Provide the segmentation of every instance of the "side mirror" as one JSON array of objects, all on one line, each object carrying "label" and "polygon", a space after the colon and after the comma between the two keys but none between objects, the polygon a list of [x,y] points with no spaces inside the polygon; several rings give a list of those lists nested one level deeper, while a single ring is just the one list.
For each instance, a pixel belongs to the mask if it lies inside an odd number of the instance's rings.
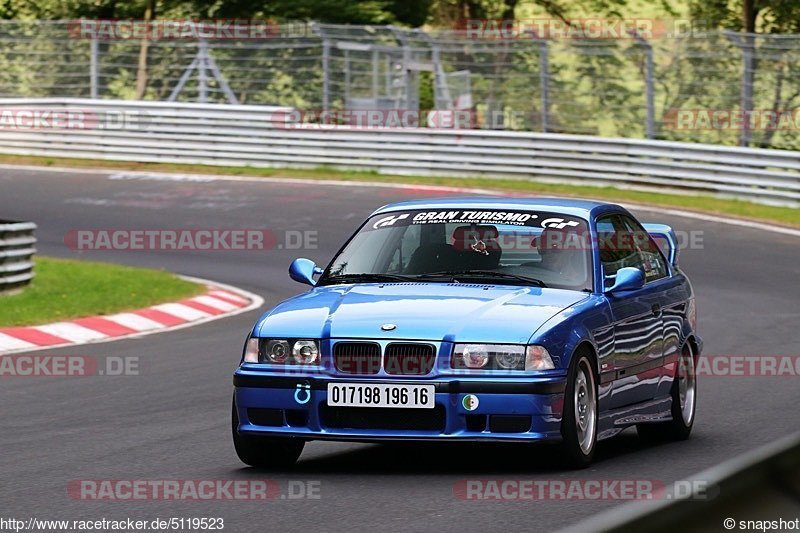
[{"label": "side mirror", "polygon": [[291,264],[289,268],[289,274],[291,279],[298,282],[312,286],[316,286],[316,282],[313,276],[322,273],[322,269],[318,268],[313,261],[303,258],[296,258]]},{"label": "side mirror", "polygon": [[638,290],[645,286],[645,277],[643,272],[641,269],[633,267],[624,267],[617,270],[615,282],[611,287],[605,290],[605,294],[610,294],[620,292]]}]

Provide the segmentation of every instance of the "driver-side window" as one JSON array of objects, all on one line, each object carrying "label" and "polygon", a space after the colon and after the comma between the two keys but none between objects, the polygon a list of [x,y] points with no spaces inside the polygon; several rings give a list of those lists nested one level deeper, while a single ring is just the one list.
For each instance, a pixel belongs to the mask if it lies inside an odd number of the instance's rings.
[{"label": "driver-side window", "polygon": [[597,220],[598,242],[605,286],[611,286],[619,269],[625,267],[636,267],[643,271],[648,282],[665,277],[667,273],[666,265],[663,257],[657,249],[650,249],[656,245],[642,227],[629,217],[621,215],[611,215]]},{"label": "driver-side window", "polygon": [[623,221],[631,232],[636,237],[633,242],[639,253],[641,260],[641,268],[645,274],[645,278],[647,282],[652,281],[666,277],[668,274],[667,262],[665,257],[652,237],[638,222],[631,218],[626,216],[622,216]]},{"label": "driver-side window", "polygon": [[618,214],[601,218],[597,220],[598,245],[603,272],[604,286],[612,286],[618,269],[625,267],[641,267],[639,253],[632,245],[632,236]]}]

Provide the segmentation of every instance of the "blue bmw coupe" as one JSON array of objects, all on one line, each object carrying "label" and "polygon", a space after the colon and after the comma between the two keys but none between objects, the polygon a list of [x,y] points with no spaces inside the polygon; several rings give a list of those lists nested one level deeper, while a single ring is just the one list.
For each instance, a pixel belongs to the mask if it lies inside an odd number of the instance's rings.
[{"label": "blue bmw coupe", "polygon": [[379,208],[366,220],[323,270],[307,259],[296,259],[289,268],[289,277],[312,288],[271,308],[257,321],[245,343],[240,365],[235,372],[232,423],[234,446],[241,461],[256,467],[287,466],[297,461],[307,440],[377,441],[394,440],[481,441],[557,441],[570,466],[585,467],[592,462],[597,442],[634,425],[644,438],[687,439],[693,427],[697,394],[695,364],[703,345],[696,333],[696,308],[691,284],[679,266],[676,233],[664,224],[641,224],[627,210],[615,204],[563,199],[451,198],[398,203]]}]

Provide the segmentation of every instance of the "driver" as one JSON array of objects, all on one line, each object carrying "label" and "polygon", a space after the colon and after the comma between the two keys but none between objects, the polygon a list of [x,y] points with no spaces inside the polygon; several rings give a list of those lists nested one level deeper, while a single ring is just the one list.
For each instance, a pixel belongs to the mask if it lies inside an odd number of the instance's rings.
[{"label": "driver", "polygon": [[581,250],[581,241],[580,236],[574,228],[566,229],[546,228],[536,240],[536,245],[541,258],[540,266],[545,269],[562,275],[570,279],[577,279],[586,276],[583,262],[585,255]]}]

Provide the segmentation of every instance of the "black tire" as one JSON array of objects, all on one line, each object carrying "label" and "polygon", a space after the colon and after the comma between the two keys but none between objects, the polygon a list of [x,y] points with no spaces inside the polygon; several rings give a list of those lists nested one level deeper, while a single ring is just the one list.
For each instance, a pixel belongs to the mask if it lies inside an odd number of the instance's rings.
[{"label": "black tire", "polygon": [[232,404],[232,431],[234,447],[240,460],[247,465],[258,468],[289,468],[295,464],[303,451],[305,441],[290,437],[280,438],[258,437],[239,434],[238,430],[239,420],[235,400]]},{"label": "black tire", "polygon": [[578,351],[573,356],[570,366],[565,393],[561,430],[563,440],[561,445],[562,455],[566,466],[577,469],[589,467],[593,460],[596,446],[598,419],[598,403],[597,380],[595,376],[595,367],[590,355],[583,351]]},{"label": "black tire", "polygon": [[[636,426],[639,437],[645,440],[654,442],[663,441],[679,441],[688,439],[691,433],[695,417],[697,393],[696,380],[696,360],[691,346],[687,342],[682,351],[681,358],[676,366],[675,377],[670,393],[672,401],[671,406],[671,420],[665,422],[640,424]],[[685,402],[689,399],[688,392],[684,385],[690,386],[691,392],[690,407]],[[681,380],[689,380],[682,383]]]}]

